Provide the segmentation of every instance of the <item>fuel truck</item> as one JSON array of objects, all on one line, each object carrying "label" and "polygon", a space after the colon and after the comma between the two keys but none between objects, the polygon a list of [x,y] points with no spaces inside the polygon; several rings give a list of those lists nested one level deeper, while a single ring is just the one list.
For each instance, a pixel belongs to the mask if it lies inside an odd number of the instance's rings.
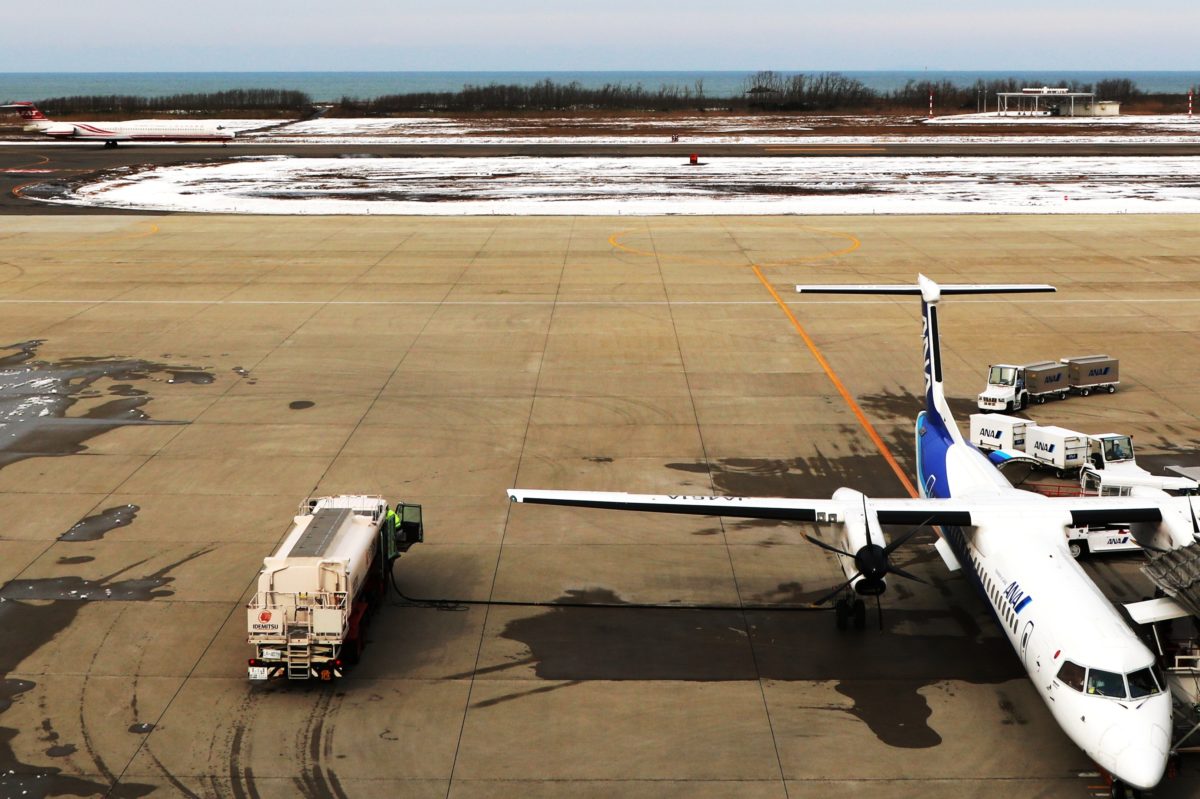
[{"label": "fuel truck", "polygon": [[248,662],[248,677],[252,682],[278,678],[327,681],[342,677],[346,667],[357,662],[364,646],[367,620],[383,599],[395,559],[424,538],[420,505],[397,503],[393,510],[381,496],[340,495],[311,498],[302,503],[281,545],[265,561],[258,577],[257,592],[246,607],[248,642],[256,651]]}]

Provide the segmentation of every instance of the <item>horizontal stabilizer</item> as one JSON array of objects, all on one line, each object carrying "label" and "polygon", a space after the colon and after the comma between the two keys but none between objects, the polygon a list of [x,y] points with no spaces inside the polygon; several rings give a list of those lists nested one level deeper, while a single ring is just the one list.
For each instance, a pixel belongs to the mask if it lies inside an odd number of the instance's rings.
[{"label": "horizontal stabilizer", "polygon": [[1158,622],[1187,617],[1191,614],[1176,601],[1168,597],[1160,598],[1125,604],[1124,606],[1136,624],[1152,624]]},{"label": "horizontal stabilizer", "polygon": [[[862,294],[887,295],[922,295],[922,287],[916,284],[809,284],[796,286],[797,293]],[[1000,293],[1031,293],[1054,292],[1055,288],[1047,284],[937,284],[941,295],[993,294]]]}]

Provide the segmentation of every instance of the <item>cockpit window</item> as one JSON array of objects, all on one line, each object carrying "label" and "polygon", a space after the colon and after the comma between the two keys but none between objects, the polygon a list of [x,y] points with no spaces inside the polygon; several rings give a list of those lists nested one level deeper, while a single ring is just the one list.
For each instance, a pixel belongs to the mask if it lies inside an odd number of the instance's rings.
[{"label": "cockpit window", "polygon": [[1015,368],[1011,367],[1004,367],[994,366],[990,369],[988,382],[990,385],[1005,386],[1012,386],[1015,382]]},{"label": "cockpit window", "polygon": [[1057,677],[1059,681],[1077,691],[1083,691],[1085,679],[1085,671],[1084,667],[1070,661],[1065,661],[1059,671]]},{"label": "cockpit window", "polygon": [[1133,672],[1128,675],[1128,681],[1130,697],[1136,699],[1152,695],[1158,693],[1161,689],[1150,669],[1146,668]]},{"label": "cockpit window", "polygon": [[1087,687],[1086,692],[1090,694],[1116,698],[1126,698],[1125,682],[1122,675],[1096,669],[1089,669],[1087,677]]}]

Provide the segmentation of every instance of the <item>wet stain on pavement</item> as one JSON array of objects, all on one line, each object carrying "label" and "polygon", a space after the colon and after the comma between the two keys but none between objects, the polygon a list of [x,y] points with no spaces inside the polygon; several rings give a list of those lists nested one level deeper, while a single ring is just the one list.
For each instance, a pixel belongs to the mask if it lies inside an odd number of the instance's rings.
[{"label": "wet stain on pavement", "polygon": [[[799,610],[789,611],[584,608],[562,607],[510,621],[500,635],[525,646],[530,656],[509,665],[531,664],[540,679],[566,683],[588,680],[686,680],[709,681],[758,680],[834,682],[837,691],[852,701],[850,708],[830,706],[831,712],[847,712],[864,722],[881,741],[895,747],[921,748],[939,745],[941,738],[929,725],[931,710],[920,689],[947,680],[993,685],[1025,676],[1006,639],[996,634],[984,635],[975,619],[966,613],[886,608],[884,631],[837,633],[830,613]],[[620,603],[620,597],[605,588],[567,592],[558,602]],[[817,594],[805,594],[793,583],[779,585],[778,594],[793,600],[811,601]]]},{"label": "wet stain on pavement", "polygon": [[[51,361],[36,358],[44,340],[32,340],[0,346],[0,383],[0,468],[31,458],[67,456],[85,452],[89,440],[121,426],[183,424],[187,422],[151,420],[143,408],[152,399],[145,383],[210,385],[214,376],[203,368],[112,356],[83,356]],[[174,594],[167,588],[172,570],[210,551],[202,549],[142,576],[135,571],[147,561],[136,562],[115,573],[93,580],[78,576],[12,580],[0,588],[0,716],[36,684],[8,676],[30,656],[72,624],[85,603],[96,601],[148,601]],[[0,796],[50,797],[62,795],[140,797],[155,791],[156,786],[131,782],[118,784],[118,778],[89,747],[82,755],[91,760],[98,776],[92,779],[63,774],[61,769],[47,764],[22,762],[13,744],[22,731],[0,726]],[[110,508],[80,521],[59,538],[64,541],[95,541],[111,530],[131,523],[138,509],[133,505]],[[47,758],[63,758],[77,753],[76,744],[60,741],[47,722],[42,726]],[[94,561],[92,556],[58,557],[58,565],[77,565]]]},{"label": "wet stain on pavement", "polygon": [[[16,698],[36,687],[34,682],[8,677],[23,661],[72,624],[86,601],[145,601],[173,595],[165,586],[172,582],[171,571],[192,560],[207,554],[210,550],[199,550],[144,577],[119,579],[125,573],[143,564],[135,563],[120,572],[92,581],[77,577],[10,581],[0,591],[0,684],[0,716],[9,709]],[[88,796],[103,795],[138,797],[151,793],[155,786],[124,782],[114,788],[117,777],[97,762],[96,766],[107,782],[100,782],[64,775],[56,767],[23,763],[16,754],[11,743],[21,731],[0,726],[0,795],[39,797],[66,795]],[[32,603],[20,600],[52,600]]]},{"label": "wet stain on pavement", "polygon": [[208,385],[214,383],[215,377],[212,373],[201,370],[181,370],[167,369],[170,376],[166,382],[174,384],[179,383],[186,383],[198,385]]},{"label": "wet stain on pavement", "polygon": [[[709,462],[679,462],[666,464],[666,468],[690,473],[710,475],[716,493],[720,495],[773,497],[807,497],[828,498],[839,488],[849,485],[870,495],[896,496],[900,486],[877,454],[852,454],[828,457],[819,451],[815,456],[806,458],[770,459],[733,458],[713,460]],[[767,521],[738,521],[741,526],[776,526],[781,522]]]},{"label": "wet stain on pavement", "polygon": [[316,403],[312,401],[304,400],[296,400],[291,402],[290,402],[288,407],[293,410],[302,410],[314,407]]},{"label": "wet stain on pavement", "polygon": [[[872,418],[883,417],[889,421],[902,420],[914,423],[918,413],[926,408],[924,395],[919,396],[905,390],[895,392],[889,391],[881,393],[858,396],[858,401],[863,410]],[[971,414],[979,412],[975,398],[962,398],[947,396],[947,402],[955,418],[961,420],[967,419]]]},{"label": "wet stain on pavement", "polygon": [[96,541],[102,539],[106,533],[118,528],[130,525],[136,517],[137,513],[140,509],[137,505],[128,504],[102,510],[99,514],[86,517],[75,524],[66,532],[59,537],[58,541],[71,542]]},{"label": "wet stain on pavement", "polygon": [[[132,386],[134,382],[211,382],[212,374],[195,368],[113,356],[88,356],[69,358],[53,362],[34,359],[44,340],[30,340],[0,347],[0,351],[14,350],[0,359],[0,468],[29,458],[67,456],[85,451],[88,440],[119,427],[138,425],[181,424],[185,422],[151,420],[142,408],[151,400],[147,393]],[[114,382],[104,391],[116,398],[87,408],[82,414],[68,415],[78,403],[103,395],[102,387],[105,380]]]}]

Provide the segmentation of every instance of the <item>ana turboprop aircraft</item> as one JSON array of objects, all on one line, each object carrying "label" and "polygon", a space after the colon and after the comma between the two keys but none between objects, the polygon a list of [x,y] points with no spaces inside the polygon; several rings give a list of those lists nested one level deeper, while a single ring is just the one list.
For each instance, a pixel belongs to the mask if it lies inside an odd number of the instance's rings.
[{"label": "ana turboprop aircraft", "polygon": [[1014,488],[979,451],[964,440],[944,396],[937,308],[941,295],[1054,291],[1046,285],[941,285],[920,275],[916,286],[797,286],[803,292],[921,295],[924,324],[925,407],[916,420],[916,454],[921,498],[874,499],[844,488],[827,500],[814,499],[649,495],[603,492],[511,489],[508,493],[513,502],[807,522],[833,526],[840,534],[838,557],[847,576],[846,588],[861,596],[883,593],[887,573],[912,577],[888,562],[890,554],[907,535],[886,546],[879,525],[900,524],[940,527],[937,549],[952,572],[962,569],[983,597],[1058,725],[1082,750],[1112,776],[1114,797],[1154,787],[1164,774],[1171,745],[1171,696],[1153,655],[1068,553],[1066,527],[1108,523],[1158,525],[1164,522],[1159,504],[1135,498],[1089,497],[1052,499]]},{"label": "ana turboprop aircraft", "polygon": [[57,139],[91,141],[103,141],[106,147],[117,147],[119,142],[147,141],[168,142],[191,141],[209,141],[226,143],[234,138],[234,132],[220,125],[200,122],[153,121],[109,122],[56,122],[49,119],[29,101],[0,105],[0,110],[16,110],[28,124],[23,128],[27,131],[36,131]]}]

